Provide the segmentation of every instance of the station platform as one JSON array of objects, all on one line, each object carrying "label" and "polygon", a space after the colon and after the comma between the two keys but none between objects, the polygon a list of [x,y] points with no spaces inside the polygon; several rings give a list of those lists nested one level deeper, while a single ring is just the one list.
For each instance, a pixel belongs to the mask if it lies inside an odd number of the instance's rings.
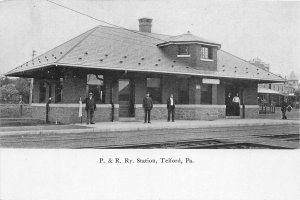
[{"label": "station platform", "polygon": [[276,119],[221,119],[212,121],[196,120],[178,120],[174,122],[170,122],[158,120],[154,120],[149,124],[142,121],[130,121],[124,122],[120,121],[110,122],[101,122],[94,124],[89,124],[81,123],[66,125],[60,125],[46,124],[31,126],[26,126],[0,127],[0,136],[7,135],[35,134],[52,134],[85,133],[96,133],[117,132],[132,131],[155,130],[182,129],[186,129],[224,127],[252,126],[257,127],[257,126],[278,125],[296,125],[300,124],[299,119],[290,119],[286,120]]}]

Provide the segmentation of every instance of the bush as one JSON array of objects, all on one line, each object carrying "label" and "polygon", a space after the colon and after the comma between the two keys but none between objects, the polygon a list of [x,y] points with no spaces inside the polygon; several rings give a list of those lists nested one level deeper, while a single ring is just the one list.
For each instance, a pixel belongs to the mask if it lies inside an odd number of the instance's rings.
[{"label": "bush", "polygon": [[20,98],[19,92],[16,88],[14,84],[10,83],[11,84],[4,85],[0,87],[0,95],[1,101],[7,101],[14,102],[18,102]]},{"label": "bush", "polygon": [[30,79],[24,78],[14,78],[14,79],[3,76],[1,76],[0,79],[0,102],[3,103],[18,103],[22,97],[23,103],[29,103],[30,89]]}]

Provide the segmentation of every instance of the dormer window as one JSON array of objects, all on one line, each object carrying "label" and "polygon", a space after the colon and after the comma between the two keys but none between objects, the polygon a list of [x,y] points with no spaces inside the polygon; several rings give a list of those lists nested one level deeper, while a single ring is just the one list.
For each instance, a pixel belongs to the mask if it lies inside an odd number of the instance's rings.
[{"label": "dormer window", "polygon": [[213,59],[212,52],[212,47],[204,46],[201,47],[201,52],[200,59],[203,60],[211,60]]},{"label": "dormer window", "polygon": [[190,57],[189,47],[186,45],[178,45],[178,57]]}]

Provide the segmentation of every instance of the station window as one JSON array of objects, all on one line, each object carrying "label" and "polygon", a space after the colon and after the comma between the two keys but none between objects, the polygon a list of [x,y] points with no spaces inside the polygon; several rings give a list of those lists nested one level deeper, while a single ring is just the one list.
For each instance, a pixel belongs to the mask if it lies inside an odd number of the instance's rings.
[{"label": "station window", "polygon": [[203,59],[211,59],[211,60],[213,59],[212,52],[212,48],[207,46],[202,46],[201,49],[201,53],[200,58]]},{"label": "station window", "polygon": [[183,78],[178,80],[178,104],[189,104],[189,89],[188,80],[187,78]]},{"label": "station window", "polygon": [[59,82],[57,84],[56,82],[55,89],[55,103],[63,102],[62,101],[62,88],[63,78],[60,78]]},{"label": "station window", "polygon": [[104,77],[103,75],[87,74],[87,78],[88,92],[92,92],[94,96],[95,101],[99,104],[101,103],[105,103],[105,92]]},{"label": "station window", "polygon": [[40,103],[44,103],[46,99],[46,87],[44,82],[41,82],[39,86],[39,101]]},{"label": "station window", "polygon": [[205,84],[201,85],[201,104],[212,104],[212,85],[210,84]]},{"label": "station window", "polygon": [[152,97],[153,103],[160,103],[158,104],[162,103],[161,86],[161,79],[159,78],[147,78],[146,82],[147,86],[147,92],[151,93],[150,94],[151,99]]},{"label": "station window", "polygon": [[189,56],[190,55],[189,51],[189,47],[186,45],[179,45],[178,48],[178,55],[181,56]]}]

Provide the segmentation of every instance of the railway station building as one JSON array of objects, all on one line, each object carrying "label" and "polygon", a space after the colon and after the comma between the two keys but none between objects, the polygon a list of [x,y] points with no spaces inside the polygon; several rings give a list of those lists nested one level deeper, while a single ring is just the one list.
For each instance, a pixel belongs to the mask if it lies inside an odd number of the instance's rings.
[{"label": "railway station building", "polygon": [[139,21],[139,31],[103,26],[98,26],[23,64],[12,70],[5,75],[9,76],[33,78],[32,99],[32,118],[45,119],[46,115],[46,104],[50,96],[52,100],[50,105],[49,120],[54,122],[58,121],[62,123],[76,123],[81,121],[78,115],[80,97],[83,101],[89,92],[93,92],[97,103],[97,109],[95,113],[96,122],[116,120],[127,118],[143,119],[144,114],[142,106],[142,101],[145,96],[146,92],[150,92],[154,105],[151,114],[153,119],[167,120],[166,100],[172,93],[176,101],[175,119],[204,120],[211,119],[226,118],[226,111],[225,100],[229,93],[234,94],[238,93],[241,101],[241,109],[240,116],[235,117],[257,118],[260,110],[257,101],[257,94],[258,84],[265,83],[277,83],[284,82],[284,79],[270,72],[255,66],[244,60],[221,49],[221,44],[194,35],[190,33],[174,36],[151,33],[152,19],[142,17]]}]

